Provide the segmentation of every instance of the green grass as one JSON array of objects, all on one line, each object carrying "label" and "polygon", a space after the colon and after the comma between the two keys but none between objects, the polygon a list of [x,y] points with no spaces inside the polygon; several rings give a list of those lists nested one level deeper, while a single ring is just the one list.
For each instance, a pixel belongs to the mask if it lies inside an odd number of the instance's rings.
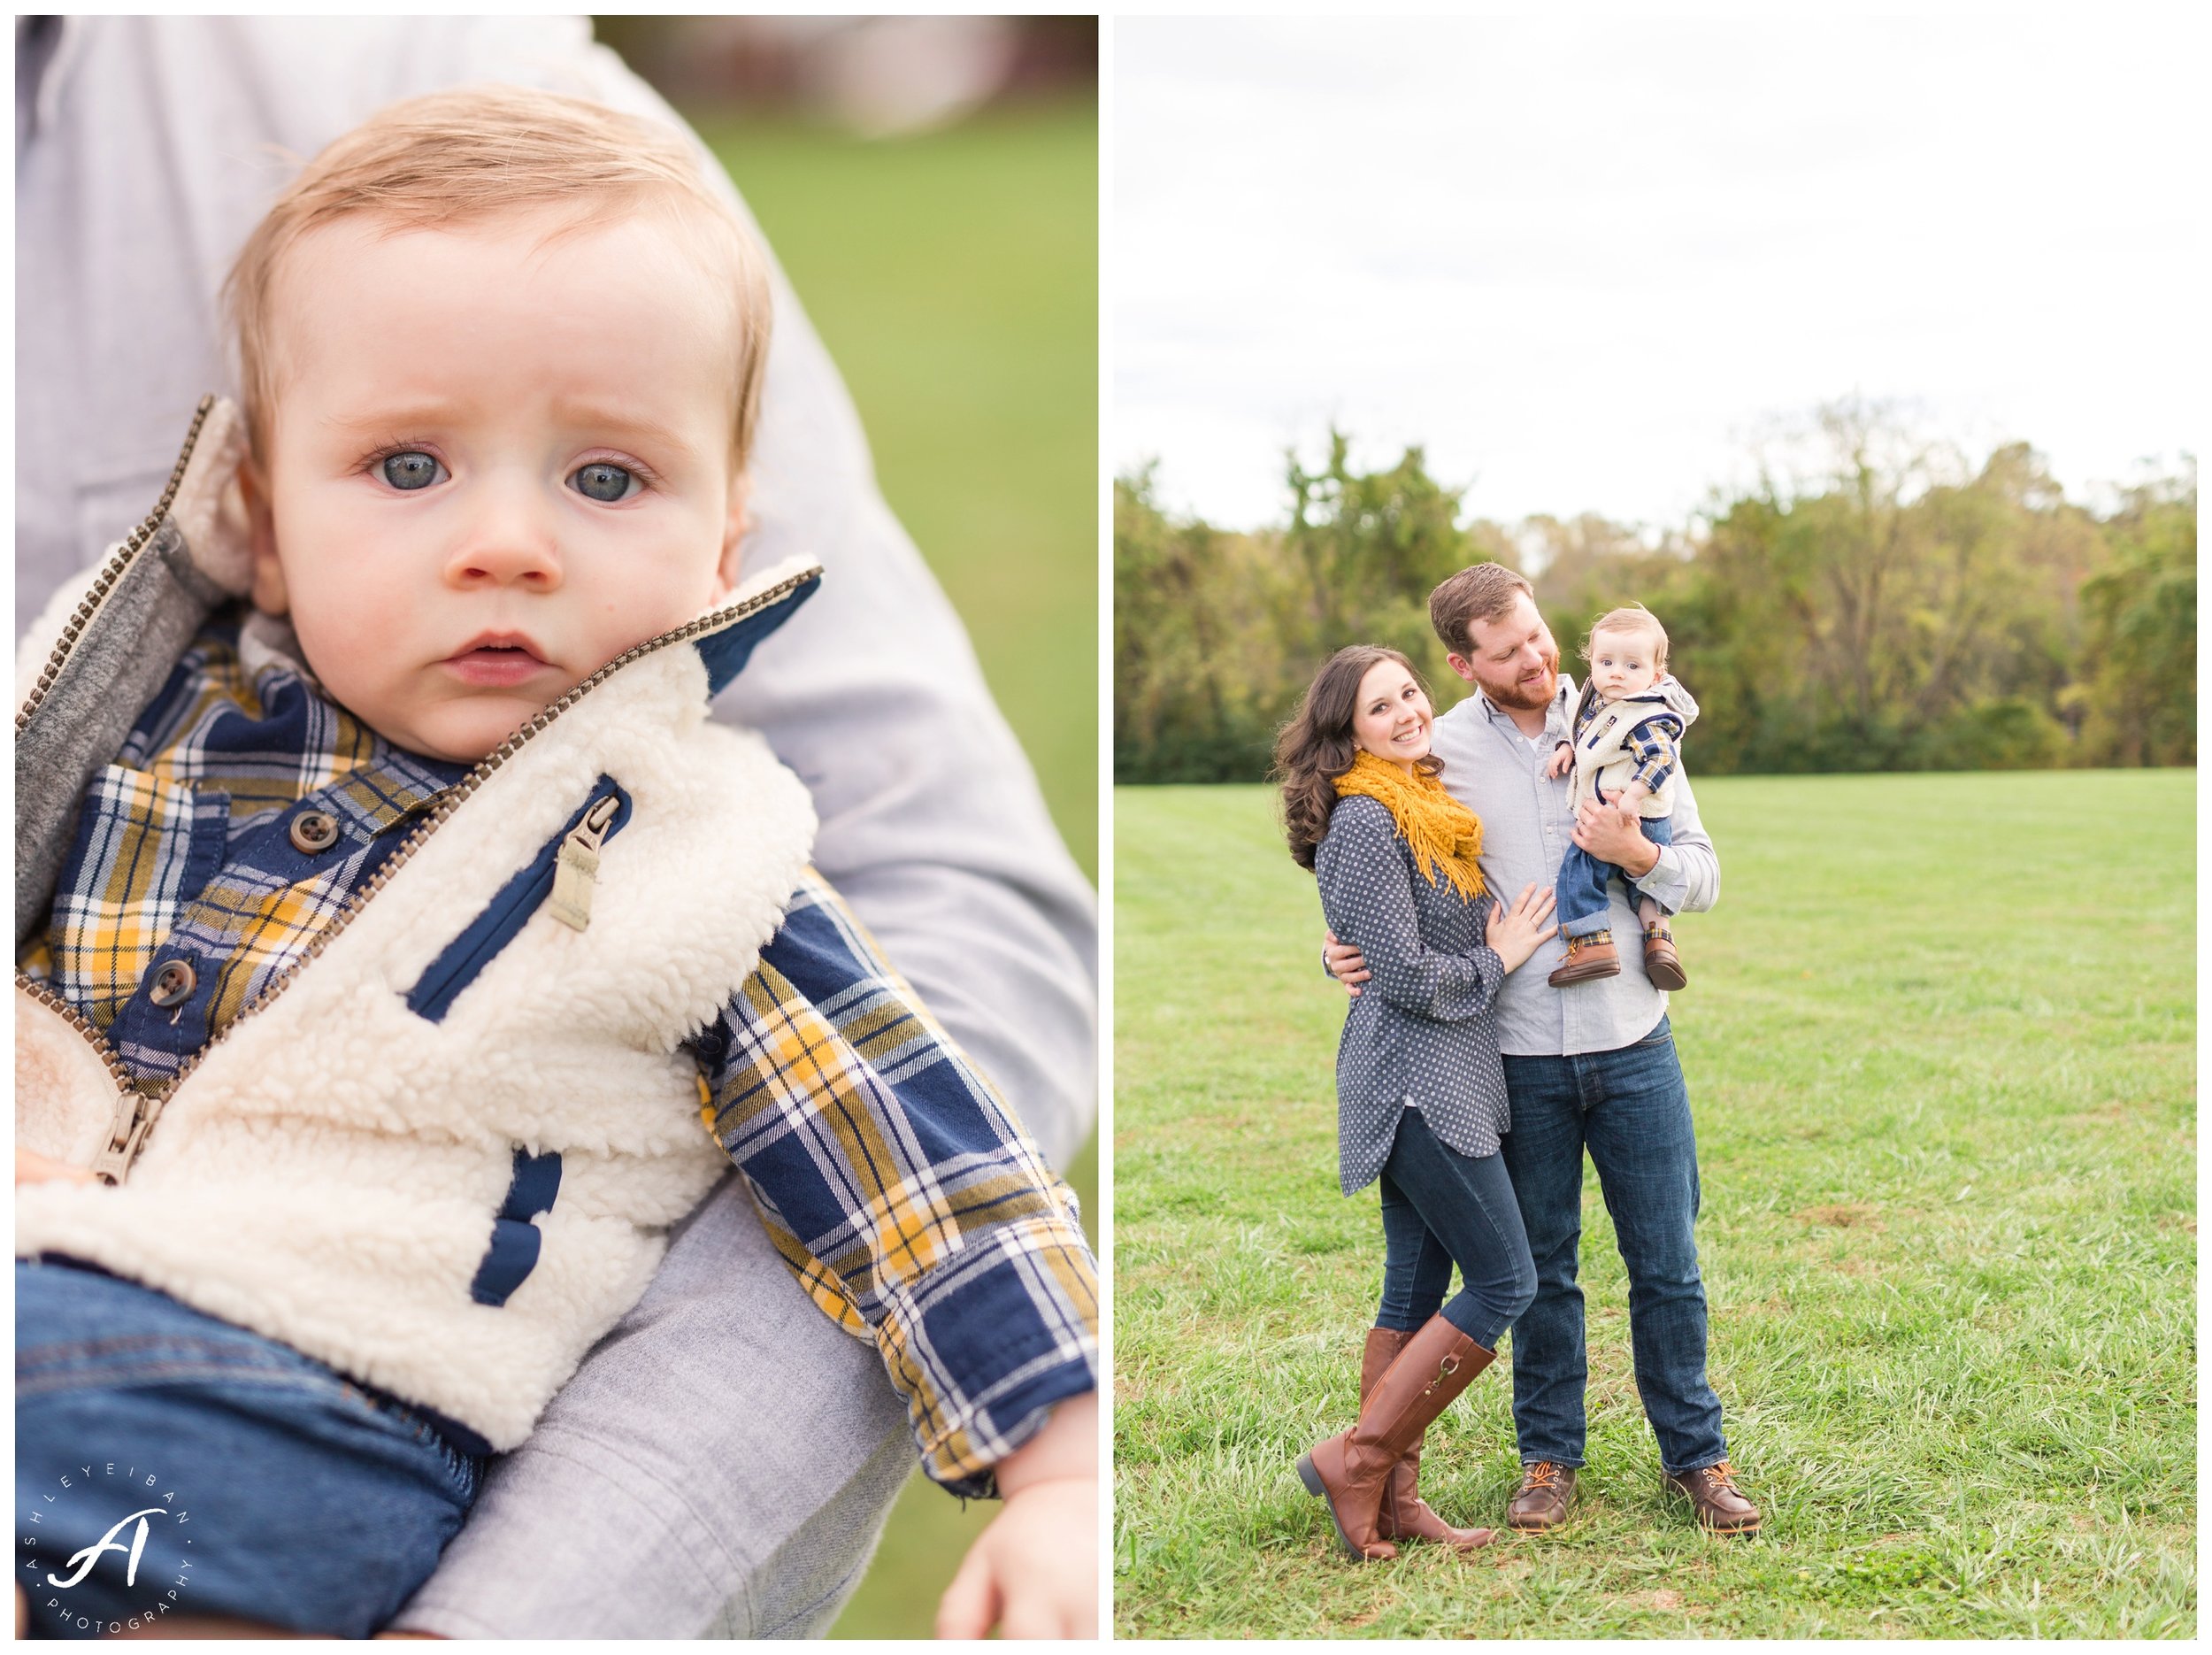
[{"label": "green grass", "polygon": [[[2191,1636],[2194,1634],[2194,773],[2131,772],[1701,780],[1699,802],[1724,857],[1724,901],[1677,926],[1692,985],[1672,1007],[1701,1149],[1701,1254],[1712,1308],[1710,1366],[1741,1481],[1766,1513],[1755,1540],[1706,1537],[1663,1487],[1630,1373],[1624,1276],[1593,1174],[1586,1179],[1583,1277],[1589,1308],[1591,1439],[1578,1518],[1553,1536],[1511,1536],[1465,1560],[1421,1546],[1393,1564],[1350,1563],[1291,1469],[1296,1453],[1354,1417],[1358,1348],[1380,1274],[1375,1192],[1336,1193],[1333,1058],[1344,1002],[1317,964],[1322,925],[1311,881],[1288,860],[1260,789],[1128,789],[1117,791],[1116,1615],[1122,1636]],[[1431,1433],[1424,1490],[1449,1520],[1497,1524],[1515,1477],[1507,1352]]]},{"label": "green grass", "polygon": [[872,142],[793,121],[741,121],[694,112],[695,123],[731,171],[841,372],[862,416],[884,492],[964,618],[993,691],[1036,768],[1055,820],[1081,866],[1095,880],[1097,836],[1098,390],[1096,112],[1085,102],[1008,108],[922,138]]},{"label": "green grass", "polygon": [[[987,681],[1037,772],[1048,810],[1080,866],[1097,877],[1097,154],[1095,107],[1081,103],[1014,107],[921,138],[871,143],[795,120],[747,120],[693,110],[688,116],[729,168],[840,368],[867,430],[883,491],[962,615]],[[927,1636],[938,1597],[973,1537],[1000,1509],[995,1502],[959,1503],[918,1475],[901,1497],[868,1575],[834,1628],[833,1636]],[[1068,1171],[1096,1240],[1097,1165],[1094,1142]]]}]

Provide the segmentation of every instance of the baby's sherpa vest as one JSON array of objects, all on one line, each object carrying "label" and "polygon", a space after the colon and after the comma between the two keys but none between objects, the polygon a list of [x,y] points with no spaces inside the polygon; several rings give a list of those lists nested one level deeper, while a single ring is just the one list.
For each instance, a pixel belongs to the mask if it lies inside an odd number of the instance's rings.
[{"label": "baby's sherpa vest", "polygon": [[[1613,700],[1599,700],[1588,723],[1573,740],[1576,798],[1595,798],[1600,789],[1608,798],[1616,797],[1634,777],[1638,761],[1626,745],[1636,727],[1656,713],[1673,712],[1686,727],[1696,716],[1695,703],[1669,680],[1646,691]],[[1640,803],[1640,815],[1646,819],[1662,819],[1672,814],[1679,763],[1661,786]]]},{"label": "baby's sherpa vest", "polygon": [[[818,581],[818,567],[798,565],[765,571],[702,620],[631,653],[484,762],[321,950],[231,1024],[157,1102],[129,1155],[131,1109],[95,1033],[18,974],[18,1142],[77,1164],[126,1167],[119,1185],[43,1183],[18,1189],[16,1252],[81,1259],[271,1337],[470,1428],[501,1451],[516,1445],[588,1348],[642,1292],[664,1251],[664,1231],[699,1200],[729,1165],[703,1124],[697,1066],[679,1043],[708,1022],[752,972],[808,862],[816,819],[805,789],[758,738],[709,721],[710,696]],[[162,506],[81,590],[65,595],[25,639],[19,699],[18,946],[49,906],[83,784],[112,756],[212,604],[244,589],[247,563],[226,487],[239,451],[234,411],[205,404]],[[623,828],[601,849],[583,930],[562,921],[518,875],[558,843],[580,809],[611,794],[627,800]],[[503,1303],[483,1302],[488,1255],[504,1239],[537,1257]]]}]

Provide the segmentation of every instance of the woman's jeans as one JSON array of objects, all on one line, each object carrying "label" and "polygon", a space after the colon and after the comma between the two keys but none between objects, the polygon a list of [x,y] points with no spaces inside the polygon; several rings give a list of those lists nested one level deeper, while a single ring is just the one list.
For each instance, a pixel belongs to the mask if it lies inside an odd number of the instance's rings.
[{"label": "woman's jeans", "polygon": [[1536,1297],[1515,1325],[1513,1363],[1516,1421],[1521,1460],[1580,1466],[1585,1458],[1586,1361],[1583,1297],[1577,1281],[1585,1149],[1595,1168],[1628,1276],[1630,1326],[1636,1382],[1667,1473],[1680,1474],[1726,1458],[1720,1403],[1706,1379],[1707,1310],[1693,1234],[1700,1192],[1691,1112],[1668,1020],[1663,1018],[1649,1035],[1625,1049],[1567,1057],[1504,1057],[1513,1124],[1502,1150],[1523,1215],[1536,1271]]},{"label": "woman's jeans", "polygon": [[[1503,1333],[1524,1312],[1537,1287],[1521,1212],[1501,1154],[1468,1158],[1436,1139],[1417,1108],[1403,1111],[1379,1184],[1386,1259],[1377,1326],[1400,1331],[1415,1331],[1439,1312],[1482,1348],[1494,1351]],[[1443,1301],[1455,1261],[1460,1267],[1463,1289],[1447,1305]]]},{"label": "woman's jeans", "polygon": [[[1617,874],[1626,884],[1632,908],[1641,894],[1636,883],[1619,866],[1601,861],[1571,842],[1564,851],[1554,885],[1557,918],[1562,936],[1588,935],[1609,928],[1609,881]],[[1640,820],[1645,840],[1655,845],[1664,846],[1671,844],[1671,818],[1644,818]]]}]

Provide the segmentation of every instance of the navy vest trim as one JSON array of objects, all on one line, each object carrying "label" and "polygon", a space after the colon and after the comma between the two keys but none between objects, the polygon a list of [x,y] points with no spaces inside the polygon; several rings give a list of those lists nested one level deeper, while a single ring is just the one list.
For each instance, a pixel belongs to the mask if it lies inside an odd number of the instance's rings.
[{"label": "navy vest trim", "polygon": [[700,638],[694,643],[707,670],[710,695],[718,693],[737,677],[758,644],[778,629],[820,587],[821,576],[818,573],[806,579],[780,601],[726,628]]},{"label": "navy vest trim", "polygon": [[493,1227],[489,1245],[470,1289],[474,1302],[494,1307],[502,1307],[533,1271],[540,1255],[543,1235],[531,1219],[552,1209],[562,1177],[562,1157],[555,1151],[534,1156],[518,1146],[513,1152],[513,1169],[509,1189]]}]

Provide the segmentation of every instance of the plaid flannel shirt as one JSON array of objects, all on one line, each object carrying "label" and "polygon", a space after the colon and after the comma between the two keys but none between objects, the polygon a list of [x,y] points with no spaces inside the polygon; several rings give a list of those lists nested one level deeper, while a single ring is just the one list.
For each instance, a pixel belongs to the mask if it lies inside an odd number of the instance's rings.
[{"label": "plaid flannel shirt", "polygon": [[[856,1336],[873,1339],[902,1396],[928,1475],[963,1495],[993,1491],[991,1467],[1018,1447],[1052,1403],[1095,1389],[1099,1312],[1094,1266],[1070,1192],[824,881],[809,872],[752,974],[712,1024],[686,1042],[700,1069],[703,1121],[748,1180],[772,1240],[814,1303]],[[403,752],[326,699],[291,660],[242,638],[234,610],[205,628],[111,763],[92,782],[47,927],[18,961],[102,1029],[135,1086],[155,1091],[305,950],[467,768]],[[180,1014],[154,1008],[142,989],[158,950],[187,940],[198,958],[221,961],[218,989]],[[308,808],[335,818],[342,844],[311,856],[291,844],[290,825]]]}]

